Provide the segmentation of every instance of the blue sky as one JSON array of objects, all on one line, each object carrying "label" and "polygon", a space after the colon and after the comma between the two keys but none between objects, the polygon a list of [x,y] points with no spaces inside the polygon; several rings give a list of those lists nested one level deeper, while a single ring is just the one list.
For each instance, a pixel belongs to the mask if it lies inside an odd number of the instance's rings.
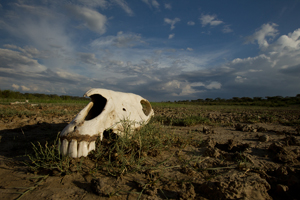
[{"label": "blue sky", "polygon": [[275,0],[233,0],[229,1],[215,0],[112,0],[0,0],[0,90],[8,89],[22,92],[82,96],[89,88],[102,88],[139,94],[151,101],[170,101],[212,98],[283,96],[294,96],[300,92],[300,0],[283,1]]}]

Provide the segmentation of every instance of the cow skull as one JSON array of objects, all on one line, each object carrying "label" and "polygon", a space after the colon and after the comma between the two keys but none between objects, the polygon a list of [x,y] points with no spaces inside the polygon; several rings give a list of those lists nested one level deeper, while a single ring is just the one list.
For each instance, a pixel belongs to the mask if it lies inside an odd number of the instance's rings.
[{"label": "cow skull", "polygon": [[84,96],[87,96],[91,98],[91,102],[82,110],[78,114],[63,130],[60,134],[60,141],[62,141],[59,148],[63,155],[68,155],[74,158],[83,156],[87,156],[89,152],[95,149],[95,141],[99,135],[102,141],[104,130],[111,129],[115,134],[122,135],[124,132],[124,128],[121,121],[126,120],[130,121],[130,127],[132,130],[138,128],[142,125],[147,123],[154,114],[154,112],[150,104],[147,100],[136,94],[117,92],[109,90],[95,88],[86,92]]}]

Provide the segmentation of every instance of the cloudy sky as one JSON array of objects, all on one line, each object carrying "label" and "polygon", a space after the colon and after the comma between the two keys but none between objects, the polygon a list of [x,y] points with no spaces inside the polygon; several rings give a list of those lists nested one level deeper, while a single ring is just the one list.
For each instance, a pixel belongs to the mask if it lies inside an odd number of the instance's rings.
[{"label": "cloudy sky", "polygon": [[215,98],[282,96],[294,96],[300,92],[300,0],[283,1],[279,0],[233,0],[229,1],[217,0],[68,0],[0,0],[0,90],[8,89],[22,92],[82,96],[89,88],[102,88],[139,94],[151,101],[158,101]]}]

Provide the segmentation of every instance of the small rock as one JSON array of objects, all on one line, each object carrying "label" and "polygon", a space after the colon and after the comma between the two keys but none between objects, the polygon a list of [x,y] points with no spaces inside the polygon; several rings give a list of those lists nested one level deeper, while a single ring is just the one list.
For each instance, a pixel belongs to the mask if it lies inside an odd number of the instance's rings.
[{"label": "small rock", "polygon": [[210,133],[210,129],[207,127],[203,127],[203,133],[205,134],[209,134]]},{"label": "small rock", "polygon": [[267,135],[261,135],[263,136],[259,136],[258,140],[262,142],[268,142],[269,140],[269,136]]}]

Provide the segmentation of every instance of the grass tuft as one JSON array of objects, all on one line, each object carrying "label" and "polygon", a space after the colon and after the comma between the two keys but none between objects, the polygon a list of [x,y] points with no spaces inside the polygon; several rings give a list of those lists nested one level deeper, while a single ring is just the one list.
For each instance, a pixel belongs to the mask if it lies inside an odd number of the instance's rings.
[{"label": "grass tuft", "polygon": [[32,147],[34,151],[34,153],[32,154],[28,154],[27,157],[28,157],[30,161],[26,161],[25,163],[29,168],[31,171],[36,172],[47,170],[52,170],[50,171],[56,170],[61,173],[68,173],[70,166],[70,160],[72,159],[67,156],[63,156],[60,152],[58,146],[60,146],[60,141],[57,136],[57,138],[51,146],[47,141],[43,146],[39,141],[36,145],[32,143]]}]

